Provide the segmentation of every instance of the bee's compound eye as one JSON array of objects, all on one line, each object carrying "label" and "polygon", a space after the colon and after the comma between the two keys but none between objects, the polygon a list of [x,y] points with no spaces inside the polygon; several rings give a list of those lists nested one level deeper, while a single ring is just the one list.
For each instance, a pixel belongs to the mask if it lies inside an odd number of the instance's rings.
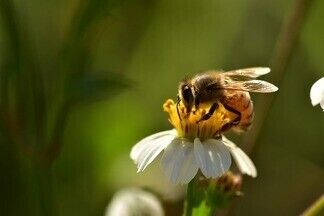
[{"label": "bee's compound eye", "polygon": [[190,87],[186,85],[186,86],[183,87],[182,93],[183,99],[187,102],[191,101],[193,98],[193,97]]}]

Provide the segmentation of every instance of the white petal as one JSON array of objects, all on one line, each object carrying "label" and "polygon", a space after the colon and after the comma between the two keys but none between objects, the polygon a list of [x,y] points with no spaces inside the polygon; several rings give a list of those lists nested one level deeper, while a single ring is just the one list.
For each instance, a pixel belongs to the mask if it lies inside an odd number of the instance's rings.
[{"label": "white petal", "polygon": [[168,135],[173,135],[175,138],[176,134],[176,132],[173,128],[173,130],[169,130],[156,133],[144,138],[145,139],[140,140],[137,144],[134,145],[131,151],[130,156],[132,160],[136,160],[138,157],[138,156],[145,146],[153,140]]},{"label": "white petal", "polygon": [[175,137],[175,135],[174,134],[170,134],[170,130],[169,133],[163,132],[156,134],[154,134],[144,139],[134,146],[131,152],[131,157],[135,162],[137,164],[138,172],[143,171],[160,153],[163,150],[170,144]]},{"label": "white petal", "polygon": [[227,148],[221,141],[214,139],[210,139],[203,142],[203,145],[197,137],[194,142],[194,147],[195,157],[200,168],[203,174],[208,178],[214,178],[218,177],[223,174],[227,171],[229,170],[231,163],[231,159],[230,154]]},{"label": "white petal", "polygon": [[322,109],[323,107],[321,102],[323,102],[324,104],[324,77],[315,82],[311,88],[310,93],[311,102],[313,106],[315,106],[320,103],[321,103]]},{"label": "white petal", "polygon": [[251,175],[249,176],[256,177],[257,175],[257,171],[254,164],[250,158],[238,147],[231,141],[229,140],[224,136],[223,135],[222,139],[224,142],[224,143],[229,149],[240,171],[244,174]]},{"label": "white petal", "polygon": [[150,141],[139,155],[137,160],[138,166],[138,172],[142,171],[159,155],[161,151],[165,149],[171,142],[174,138],[173,136],[164,136],[151,141]]},{"label": "white petal", "polygon": [[166,149],[162,157],[161,164],[162,168],[172,183],[180,183],[184,184],[189,183],[191,179],[193,179],[196,174],[198,170],[198,167],[194,156],[194,152],[193,143],[189,142],[184,139],[176,138],[172,142]]}]

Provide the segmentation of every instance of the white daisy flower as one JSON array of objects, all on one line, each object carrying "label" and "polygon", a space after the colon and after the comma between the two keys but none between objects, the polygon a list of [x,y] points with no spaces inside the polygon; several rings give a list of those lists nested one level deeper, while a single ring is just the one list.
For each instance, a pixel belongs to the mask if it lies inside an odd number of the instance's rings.
[{"label": "white daisy flower", "polygon": [[320,104],[320,105],[324,112],[324,77],[315,82],[311,88],[310,93],[311,102],[313,106]]},{"label": "white daisy flower", "polygon": [[151,193],[138,188],[127,188],[117,192],[113,197],[113,198],[107,207],[105,214],[105,216],[137,216],[141,215],[154,216],[164,216],[164,212],[161,204],[159,200]]},{"label": "white daisy flower", "polygon": [[206,178],[215,178],[220,176],[229,170],[231,163],[231,154],[234,159],[238,167],[242,173],[256,178],[257,174],[256,168],[250,158],[239,148],[232,142],[222,135],[219,139],[213,138],[222,126],[236,117],[235,114],[226,111],[221,104],[213,116],[209,119],[198,124],[197,121],[208,108],[203,106],[193,114],[186,115],[181,104],[180,107],[180,121],[175,104],[172,100],[168,100],[164,105],[164,110],[169,113],[171,123],[176,129],[160,132],[152,135],[145,138],[140,141],[132,148],[130,156],[137,165],[138,172],[142,171],[164,150],[161,161],[162,168],[171,182],[185,184],[190,182],[195,176],[199,169]]}]

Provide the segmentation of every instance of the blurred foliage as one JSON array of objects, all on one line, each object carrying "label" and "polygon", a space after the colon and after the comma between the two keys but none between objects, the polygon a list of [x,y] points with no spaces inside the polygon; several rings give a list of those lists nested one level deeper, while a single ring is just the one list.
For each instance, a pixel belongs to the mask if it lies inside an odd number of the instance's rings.
[{"label": "blurred foliage", "polygon": [[[0,215],[102,215],[112,193],[118,188],[131,185],[147,186],[158,192],[162,192],[162,197],[175,200],[181,198],[182,189],[168,184],[159,170],[151,166],[141,175],[137,175],[135,167],[128,156],[131,146],[144,136],[170,127],[161,106],[164,100],[170,97],[175,98],[178,83],[182,78],[207,69],[229,69],[269,65],[283,20],[292,6],[294,1],[264,1],[250,0],[230,1],[220,0],[186,1],[144,0],[104,1],[99,0],[43,1],[1,0],[0,5],[0,132]],[[324,66],[321,60],[324,50],[324,31],[322,27],[324,1],[313,1],[291,61],[281,78],[280,86],[252,155],[260,175],[256,179],[244,178],[242,190],[245,196],[236,200],[229,211],[229,215],[299,215],[324,191],[324,162],[323,158],[324,118],[322,111],[310,104],[309,91],[312,84],[324,74]],[[255,95],[256,119],[261,111],[257,103],[262,96]],[[169,215],[178,215],[181,208],[173,205]],[[241,137],[234,136],[238,145]],[[264,78],[271,81],[271,74]]]}]

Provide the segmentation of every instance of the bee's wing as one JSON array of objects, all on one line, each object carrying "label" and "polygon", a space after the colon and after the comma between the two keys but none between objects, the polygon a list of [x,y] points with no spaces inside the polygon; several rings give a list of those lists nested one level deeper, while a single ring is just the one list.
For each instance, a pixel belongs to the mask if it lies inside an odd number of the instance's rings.
[{"label": "bee's wing", "polygon": [[229,71],[222,73],[223,75],[231,77],[238,77],[251,78],[255,78],[266,74],[270,72],[271,71],[270,68],[266,67],[254,67],[252,68],[248,68],[235,70]]},{"label": "bee's wing", "polygon": [[235,81],[227,83],[222,86],[223,89],[232,90],[246,91],[251,92],[264,93],[268,93],[277,91],[278,89],[276,86],[268,82],[261,80],[249,80],[247,81]]}]

